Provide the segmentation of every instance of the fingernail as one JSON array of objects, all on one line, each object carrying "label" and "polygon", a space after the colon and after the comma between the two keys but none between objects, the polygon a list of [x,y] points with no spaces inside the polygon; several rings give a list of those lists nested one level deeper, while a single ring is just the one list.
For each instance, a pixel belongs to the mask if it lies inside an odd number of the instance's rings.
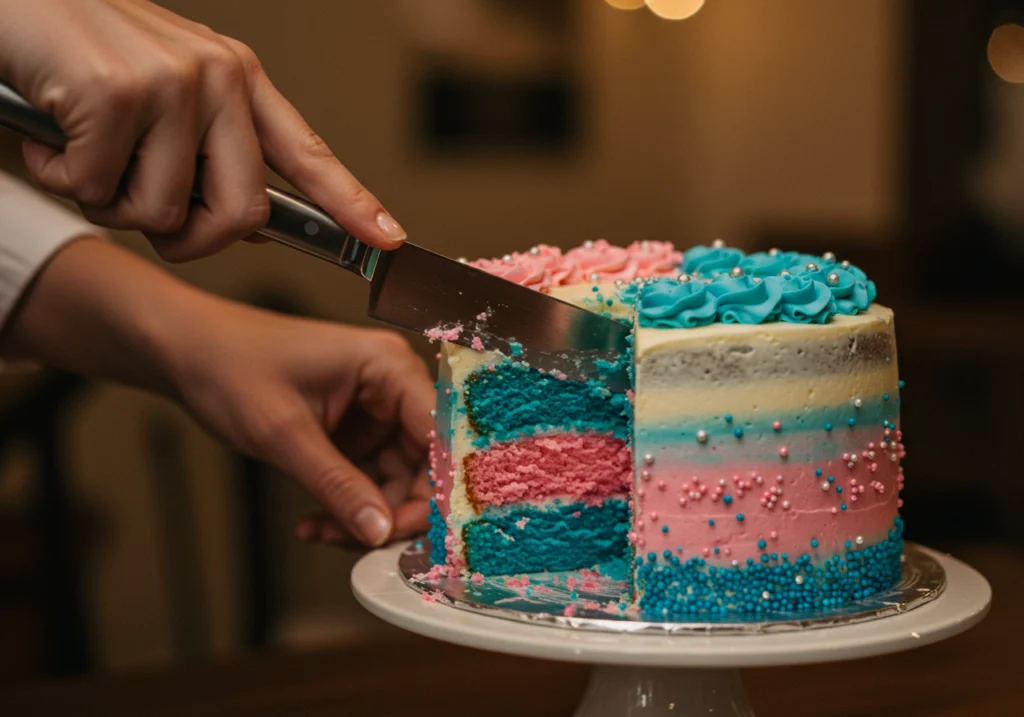
[{"label": "fingernail", "polygon": [[405,231],[390,214],[381,209],[376,216],[376,223],[384,235],[388,238],[394,241],[403,241],[408,237]]},{"label": "fingernail", "polygon": [[388,538],[391,532],[391,521],[381,510],[373,506],[366,506],[357,513],[354,520],[358,533],[367,544],[374,547],[382,545]]}]

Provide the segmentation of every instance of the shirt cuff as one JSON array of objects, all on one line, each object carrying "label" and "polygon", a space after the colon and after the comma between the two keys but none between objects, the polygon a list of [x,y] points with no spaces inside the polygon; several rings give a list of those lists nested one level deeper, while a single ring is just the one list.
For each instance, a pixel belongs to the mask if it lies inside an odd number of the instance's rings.
[{"label": "shirt cuff", "polygon": [[35,276],[58,250],[73,240],[85,236],[105,236],[103,231],[23,182],[0,172],[0,327],[5,325],[22,294]]}]

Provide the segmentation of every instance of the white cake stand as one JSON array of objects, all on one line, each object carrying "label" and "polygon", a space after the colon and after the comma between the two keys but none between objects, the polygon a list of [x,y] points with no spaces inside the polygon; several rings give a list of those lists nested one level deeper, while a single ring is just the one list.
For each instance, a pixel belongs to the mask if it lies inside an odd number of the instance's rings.
[{"label": "white cake stand", "polygon": [[739,676],[738,668],[832,662],[903,651],[940,641],[970,629],[986,615],[991,601],[991,587],[980,573],[950,556],[926,550],[945,569],[947,586],[939,598],[907,612],[862,623],[784,633],[751,635],[661,635],[594,632],[530,624],[463,611],[444,604],[429,603],[404,583],[398,571],[398,557],[406,545],[397,545],[368,554],[355,567],[351,576],[355,596],[368,611],[399,627],[424,636],[474,648],[542,659],[595,664],[589,684],[575,717],[691,717],[713,715],[717,717],[754,717]]}]

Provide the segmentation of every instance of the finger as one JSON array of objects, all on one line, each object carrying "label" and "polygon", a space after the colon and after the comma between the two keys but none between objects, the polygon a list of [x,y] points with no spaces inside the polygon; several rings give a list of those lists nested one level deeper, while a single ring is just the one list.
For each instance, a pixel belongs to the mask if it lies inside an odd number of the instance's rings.
[{"label": "finger", "polygon": [[[305,542],[326,544],[349,548],[360,547],[361,543],[342,525],[329,515],[322,513],[317,513],[301,519],[295,529],[296,537]],[[424,499],[405,503],[396,510],[395,527],[391,537],[391,541],[420,537],[429,530],[429,504]]]},{"label": "finger", "polygon": [[406,237],[406,232],[373,195],[344,167],[317,133],[312,130],[299,113],[275,88],[250,50],[240,43],[228,41],[248,68],[249,83],[252,89],[252,104],[254,121],[266,161],[275,171],[324,209],[341,225],[359,239],[372,246],[383,249],[395,249]]},{"label": "finger", "polygon": [[203,158],[201,173],[202,204],[194,205],[183,228],[171,234],[150,233],[148,237],[160,256],[170,262],[187,261],[216,253],[233,242],[250,236],[266,225],[269,209],[262,156],[245,95],[243,83],[228,91],[229,79],[216,84],[235,98],[223,102],[207,129],[200,152]]},{"label": "finger", "polygon": [[287,422],[283,427],[271,431],[272,439],[265,442],[267,458],[270,462],[296,478],[341,525],[367,545],[378,546],[386,542],[392,532],[392,517],[386,499],[376,485],[344,458],[336,449],[311,415]]},{"label": "finger", "polygon": [[88,206],[103,206],[112,202],[119,190],[142,129],[140,105],[135,96],[137,89],[131,86],[131,72],[109,72],[105,80],[91,89],[94,107],[76,106],[70,115],[55,117],[68,136],[63,152],[42,151],[35,147],[28,149],[25,159],[31,174],[44,190]]},{"label": "finger", "polygon": [[174,111],[163,114],[145,136],[139,148],[122,196],[111,206],[84,209],[83,213],[91,222],[117,229],[136,229],[146,232],[166,234],[181,230],[188,215],[191,191],[195,180],[197,137],[194,102],[187,93],[176,93]]}]

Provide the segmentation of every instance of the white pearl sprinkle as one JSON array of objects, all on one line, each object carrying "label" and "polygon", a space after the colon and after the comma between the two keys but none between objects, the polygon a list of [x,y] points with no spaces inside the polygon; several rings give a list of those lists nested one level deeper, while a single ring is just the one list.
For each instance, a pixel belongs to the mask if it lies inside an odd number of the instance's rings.
[{"label": "white pearl sprinkle", "polygon": [[529,253],[534,256],[535,256],[539,255],[540,251],[539,247],[535,246],[530,248]]},{"label": "white pearl sprinkle", "polygon": [[739,565],[739,561],[735,559],[733,560],[732,560],[731,564],[733,567],[737,567]]},{"label": "white pearl sprinkle", "polygon": [[822,490],[827,492],[830,488],[830,484],[827,482],[823,482],[821,485]]},{"label": "white pearl sprinkle", "polygon": [[692,280],[689,275],[685,273],[680,273],[677,278],[678,283],[687,283]]},{"label": "white pearl sprinkle", "polygon": [[437,410],[435,409],[431,409],[430,412],[430,416],[432,417],[436,417],[437,415]]},{"label": "white pearl sprinkle", "polygon": [[787,276],[791,276],[791,272],[787,270],[783,269],[785,270],[780,271],[779,274],[780,277]]},{"label": "white pearl sprinkle", "polygon": [[845,260],[840,263],[841,268],[845,269],[849,269],[850,265],[850,261]]},{"label": "white pearl sprinkle", "polygon": [[761,283],[762,279],[761,277],[753,277],[752,280],[754,284],[758,284]]},{"label": "white pearl sprinkle", "polygon": [[701,443],[706,443],[708,439],[708,435],[706,430],[700,428],[696,434],[697,441]]},{"label": "white pearl sprinkle", "polygon": [[787,500],[783,501],[782,505],[784,509],[788,510],[789,509],[791,505],[789,501]]},{"label": "white pearl sprinkle", "polygon": [[648,465],[653,465],[654,463],[654,459],[653,455],[648,453],[649,454],[645,454],[643,458],[644,462]]},{"label": "white pearl sprinkle", "polygon": [[860,398],[854,398],[853,400],[853,404],[855,408],[862,408],[863,404],[863,400]]},{"label": "white pearl sprinkle", "polygon": [[898,453],[894,452],[890,454],[890,459],[893,463],[894,462],[898,460]]},{"label": "white pearl sprinkle", "polygon": [[824,261],[834,263],[836,259],[836,255],[832,252],[828,251],[830,252],[825,252],[822,257]]},{"label": "white pearl sprinkle", "polygon": [[745,274],[744,270],[740,266],[735,266],[729,271],[729,276],[733,278],[742,278]]},{"label": "white pearl sprinkle", "polygon": [[724,240],[720,239],[715,239],[712,243],[712,247],[717,249],[724,248],[725,244]]},{"label": "white pearl sprinkle", "polygon": [[466,257],[458,257],[457,260],[460,263],[464,264],[468,263],[468,261]]},{"label": "white pearl sprinkle", "polygon": [[855,540],[856,544],[861,545],[864,543],[864,538],[861,536],[857,536]]},{"label": "white pearl sprinkle", "polygon": [[599,274],[595,273],[592,273],[590,277],[591,281],[596,283],[598,282],[600,278]]},{"label": "white pearl sprinkle", "polygon": [[766,600],[770,600],[771,596],[770,592],[766,590],[762,594],[762,599]]},{"label": "white pearl sprinkle", "polygon": [[850,454],[849,458],[849,462],[852,463],[856,463],[858,457],[854,454]]},{"label": "white pearl sprinkle", "polygon": [[810,262],[805,267],[806,271],[811,272],[815,272],[819,270],[819,266],[814,262]]},{"label": "white pearl sprinkle", "polygon": [[512,263],[513,259],[513,257],[509,254],[505,254],[502,258],[505,263]]},{"label": "white pearl sprinkle", "polygon": [[827,277],[827,283],[832,286],[837,286],[840,282],[840,277],[838,273],[834,272],[830,272]]},{"label": "white pearl sprinkle", "polygon": [[594,244],[593,240],[588,240],[583,243],[584,248],[589,249],[593,248]]},{"label": "white pearl sprinkle", "polygon": [[802,585],[804,582],[804,577],[801,575],[796,575],[794,579],[794,582],[799,585]]},{"label": "white pearl sprinkle", "polygon": [[772,248],[768,250],[768,255],[774,257],[778,255],[780,250],[776,248]]}]

